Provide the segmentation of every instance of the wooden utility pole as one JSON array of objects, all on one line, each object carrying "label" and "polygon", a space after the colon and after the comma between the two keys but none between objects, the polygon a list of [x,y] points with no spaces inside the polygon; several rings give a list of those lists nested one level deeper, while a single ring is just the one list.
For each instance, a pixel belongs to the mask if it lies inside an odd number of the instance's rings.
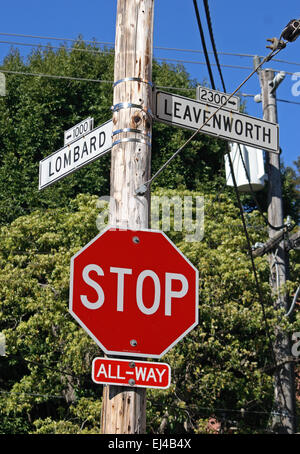
[{"label": "wooden utility pole", "polygon": [[[277,365],[280,365],[275,373],[274,393],[275,413],[272,423],[273,430],[278,433],[294,433],[296,429],[296,412],[295,389],[294,364],[287,361],[291,356],[291,350],[290,337],[277,325],[275,335],[275,341],[273,347]],[[276,243],[272,253],[269,253],[270,273],[270,283],[274,299],[274,307],[279,310],[282,309],[287,313],[289,308],[287,296],[283,288],[288,278],[288,256],[285,246],[284,236],[281,241]],[[280,154],[271,153],[267,153],[268,191],[268,219],[270,226],[277,227],[283,226],[284,222],[282,198],[282,190],[280,170]],[[274,88],[274,71],[269,69],[260,70],[260,78],[262,93],[263,118],[277,124],[276,85]],[[271,240],[278,236],[278,230],[269,226],[269,239]]]},{"label": "wooden utility pole", "polygon": [[[113,136],[113,145],[111,155],[111,184],[110,225],[122,228],[136,230],[149,227],[150,194],[149,189],[144,196],[137,196],[136,191],[142,184],[150,178],[151,155],[152,115],[152,63],[153,41],[153,22],[154,0],[118,0],[116,22],[114,75]],[[145,433],[146,425],[146,389],[104,385],[101,422],[103,434],[134,434]]]}]

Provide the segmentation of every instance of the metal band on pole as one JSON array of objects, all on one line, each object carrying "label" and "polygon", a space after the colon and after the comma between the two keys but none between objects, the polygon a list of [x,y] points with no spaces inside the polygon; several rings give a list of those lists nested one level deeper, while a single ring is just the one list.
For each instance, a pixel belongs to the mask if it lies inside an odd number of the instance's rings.
[{"label": "metal band on pole", "polygon": [[151,134],[145,130],[142,130],[130,128],[122,128],[124,129],[119,129],[113,132],[112,135],[113,136],[114,136],[121,133],[134,133],[143,135],[148,137],[151,138]]},{"label": "metal band on pole", "polygon": [[151,142],[147,141],[143,139],[137,138],[125,138],[117,140],[116,141],[112,143],[112,147],[121,143],[127,142],[131,142],[140,143],[144,144],[150,147],[151,147]]},{"label": "metal band on pole", "polygon": [[119,80],[113,83],[113,87],[114,87],[119,84],[125,82],[132,81],[140,83],[144,83],[150,85],[153,89],[153,83],[151,81],[136,77],[128,77],[120,79]]},{"label": "metal band on pole", "polygon": [[141,110],[153,117],[153,113],[152,113],[151,109],[147,108],[140,104],[137,104],[129,102],[120,102],[122,103],[118,103],[111,107],[112,112],[116,112],[122,109],[132,108],[136,108]]}]

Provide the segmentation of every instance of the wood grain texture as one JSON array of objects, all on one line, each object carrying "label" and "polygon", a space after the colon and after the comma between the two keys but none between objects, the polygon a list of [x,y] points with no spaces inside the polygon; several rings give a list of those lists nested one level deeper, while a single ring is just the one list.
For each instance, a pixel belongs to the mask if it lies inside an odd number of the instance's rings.
[{"label": "wood grain texture", "polygon": [[[280,417],[273,415],[271,424],[272,428],[275,433],[294,433],[296,429],[296,416],[295,383],[294,364],[286,359],[290,357],[291,347],[290,335],[282,329],[279,322],[274,328],[275,340],[273,344],[274,360],[278,366],[275,371],[274,376],[274,407],[278,413],[285,415]],[[269,281],[272,292],[274,307],[278,310],[282,310],[287,313],[289,306],[285,285],[288,278],[289,260],[288,254],[285,248],[284,235],[281,241],[277,242],[272,251],[269,251],[270,277]],[[282,195],[282,187],[280,169],[280,154],[271,153],[267,153],[268,191],[268,221],[272,226],[277,227],[282,226],[284,222]],[[263,98],[263,113],[264,119],[272,122],[277,123],[277,112],[276,93],[271,93],[270,84],[275,75],[274,71],[270,69],[261,70],[261,82]],[[269,226],[269,241],[271,242],[279,235],[277,230]]]},{"label": "wood grain texture", "polygon": [[[144,143],[125,142],[113,147],[112,151],[111,172],[111,196],[114,201],[114,205],[111,209],[110,224],[115,226],[134,228],[148,228],[150,202],[149,193],[144,197],[136,196],[135,191],[141,184],[150,178],[151,162],[151,147]],[[148,81],[152,81],[152,58],[153,12],[154,0],[120,0],[118,4],[116,31],[114,80],[118,81],[125,78],[133,77]],[[113,113],[113,132],[124,128],[137,129],[144,133],[122,132],[114,136],[114,141],[126,138],[151,141],[152,127],[152,89],[146,82],[128,81],[116,85],[114,89],[114,105],[128,102],[142,107],[140,108],[125,108]]]},{"label": "wood grain texture", "polygon": [[[137,229],[149,227],[150,199],[149,191],[143,196],[136,196],[135,190],[150,178],[151,164],[151,147],[145,143],[125,142],[113,146],[111,156],[111,188],[110,225],[125,228]],[[154,0],[118,0],[116,26],[114,78],[115,82],[125,78],[132,77],[152,82],[153,16]],[[141,434],[146,432],[146,389],[104,385],[101,422],[103,434]],[[129,132],[120,132],[113,136],[113,142],[122,139],[141,139],[147,142],[151,142],[152,128],[152,88],[147,82],[127,81],[117,84],[114,88],[114,106],[123,103],[132,103],[141,107],[119,109],[113,113],[113,132],[129,128],[141,131],[143,133]]]}]

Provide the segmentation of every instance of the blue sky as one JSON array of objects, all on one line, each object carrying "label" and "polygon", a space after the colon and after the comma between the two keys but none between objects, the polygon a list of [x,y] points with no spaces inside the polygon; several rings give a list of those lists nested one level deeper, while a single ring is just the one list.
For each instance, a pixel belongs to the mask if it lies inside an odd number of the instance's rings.
[{"label": "blue sky", "polygon": [[[215,39],[227,92],[232,92],[246,77],[252,70],[253,60],[252,55],[257,54],[263,56],[268,53],[266,39],[279,35],[290,19],[300,17],[300,9],[299,0],[289,0],[285,2],[277,0],[252,0],[248,2],[235,0],[210,0],[209,4]],[[50,42],[54,45],[59,45],[58,41],[48,39],[8,36],[1,33],[76,39],[80,33],[85,40],[95,39],[102,42],[114,43],[116,10],[117,0],[52,0],[48,2],[40,0],[15,0],[11,2],[1,2],[0,62],[9,51],[11,42],[45,44]],[[205,79],[209,84],[209,79],[202,50],[201,42],[192,0],[155,0],[154,33],[154,57],[172,60],[181,60],[192,78],[201,82]],[[298,71],[300,80],[300,36],[297,41],[288,45],[277,57],[281,62],[272,61],[263,67],[286,71],[285,79],[277,90],[277,98],[288,102],[278,101],[278,121],[280,128],[280,145],[282,149],[282,159],[285,165],[291,165],[300,154],[300,86],[295,85],[298,81],[292,79]],[[253,97],[245,97],[247,114],[262,118],[262,105],[254,102]],[[255,74],[240,91],[245,94],[254,95],[260,91],[258,78]],[[198,0],[199,9],[206,39],[208,50],[212,52],[202,1]],[[212,66],[216,87],[222,89],[221,83],[216,66]],[[30,46],[17,46],[24,57],[30,50]],[[251,56],[224,55],[221,53],[246,54]],[[211,63],[215,65],[214,56],[210,54]],[[171,48],[183,50],[170,50]]]}]

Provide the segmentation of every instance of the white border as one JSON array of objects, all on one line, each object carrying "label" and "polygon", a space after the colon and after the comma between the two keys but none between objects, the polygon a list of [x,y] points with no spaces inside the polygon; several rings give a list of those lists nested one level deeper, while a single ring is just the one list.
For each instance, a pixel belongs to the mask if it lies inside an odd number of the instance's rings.
[{"label": "white border", "polygon": [[69,312],[79,324],[90,336],[92,338],[105,354],[110,355],[124,356],[141,357],[160,358],[163,356],[191,331],[194,327],[198,325],[198,318],[199,290],[198,292],[199,274],[198,269],[190,262],[164,232],[159,230],[145,229],[140,229],[136,230],[130,229],[126,229],[126,231],[137,232],[141,231],[148,232],[157,233],[164,236],[173,247],[195,271],[195,283],[196,281],[195,290],[195,322],[185,331],[168,347],[159,355],[146,352],[135,353],[131,351],[115,351],[107,350],[105,347],[94,335],[73,311],[73,293],[74,271],[74,259],[109,230],[114,229],[124,231],[124,229],[113,226],[108,226],[81,249],[71,258],[70,271],[69,301]]},{"label": "white border", "polygon": [[[165,363],[156,362],[140,361],[136,361],[132,359],[121,359],[109,358],[97,357],[93,359],[92,366],[92,379],[95,384],[106,384],[118,386],[126,386],[131,388],[135,388],[139,387],[143,388],[166,389],[170,388],[171,382],[171,368],[169,364]],[[133,361],[135,362],[137,366],[140,364],[155,365],[153,366],[161,365],[166,366],[168,371],[168,382],[167,386],[154,386],[142,385],[134,384],[136,385],[131,385],[128,383],[114,383],[106,381],[98,381],[94,380],[95,365],[95,361],[99,359],[105,361],[120,362],[125,362],[129,363]]]}]

